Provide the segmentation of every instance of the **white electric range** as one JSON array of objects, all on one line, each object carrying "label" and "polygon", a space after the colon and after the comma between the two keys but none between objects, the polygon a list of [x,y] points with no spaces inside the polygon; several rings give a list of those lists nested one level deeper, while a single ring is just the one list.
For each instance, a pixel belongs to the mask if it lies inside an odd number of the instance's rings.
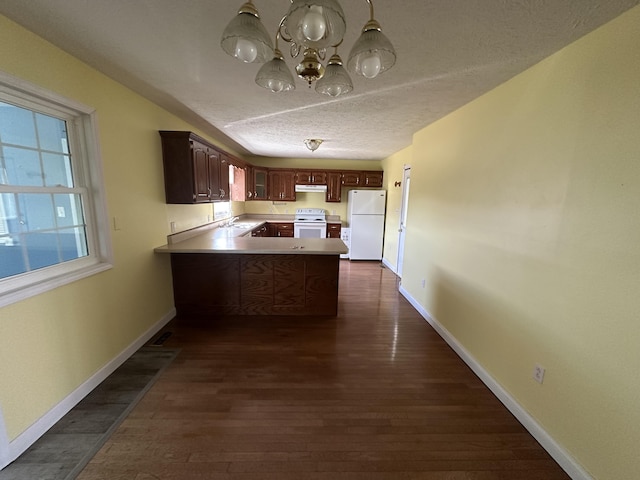
[{"label": "white electric range", "polygon": [[294,238],[326,238],[326,228],[327,226],[325,210],[316,208],[298,208],[294,218]]}]

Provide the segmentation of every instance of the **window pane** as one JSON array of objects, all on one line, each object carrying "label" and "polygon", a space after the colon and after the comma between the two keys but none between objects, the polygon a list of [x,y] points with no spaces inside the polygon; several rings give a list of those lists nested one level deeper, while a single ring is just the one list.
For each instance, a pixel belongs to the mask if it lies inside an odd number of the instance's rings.
[{"label": "window pane", "polygon": [[2,150],[2,154],[7,180],[9,185],[29,186],[43,186],[43,176],[40,163],[39,156],[37,151],[4,146]]},{"label": "window pane", "polygon": [[40,149],[56,152],[65,153],[69,153],[67,142],[66,122],[62,120],[39,113],[36,116],[37,131],[40,144]]},{"label": "window pane", "polygon": [[18,215],[16,198],[15,194],[4,193],[6,194],[0,194],[0,235],[7,234],[13,232],[18,232]]},{"label": "window pane", "polygon": [[23,251],[20,245],[13,245],[9,238],[9,243],[4,243],[2,242],[8,238],[0,236],[0,279],[26,272],[26,267],[23,255]]},{"label": "window pane", "polygon": [[37,148],[37,140],[33,113],[29,110],[4,103],[0,103],[0,141],[5,144],[7,143],[29,147]]},{"label": "window pane", "polygon": [[54,212],[53,203],[53,199],[51,194],[19,194],[18,197],[21,216],[21,220],[24,230],[29,231],[46,230],[55,228]]},{"label": "window pane", "polygon": [[47,153],[43,153],[42,156],[44,173],[45,185],[48,186],[58,186],[73,187],[72,171],[70,157],[66,155],[62,155]]},{"label": "window pane", "polygon": [[80,195],[76,194],[56,194],[54,197],[54,201],[56,220],[58,228],[84,225],[82,206]]},{"label": "window pane", "polygon": [[88,252],[85,228],[81,227],[66,229],[60,230],[59,239],[61,250],[62,261],[74,260],[75,259],[87,256]]},{"label": "window pane", "polygon": [[23,235],[24,243],[28,259],[29,269],[32,270],[42,268],[60,263],[60,258],[58,244],[58,236],[56,232],[37,232]]}]

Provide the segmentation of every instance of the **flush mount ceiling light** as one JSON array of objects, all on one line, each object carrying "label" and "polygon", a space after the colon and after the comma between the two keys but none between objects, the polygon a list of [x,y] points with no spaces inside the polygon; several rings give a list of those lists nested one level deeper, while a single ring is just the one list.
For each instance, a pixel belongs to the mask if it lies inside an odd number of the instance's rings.
[{"label": "flush mount ceiling light", "polygon": [[306,146],[309,150],[313,152],[314,151],[323,143],[323,139],[305,139],[304,142]]},{"label": "flush mount ceiling light", "polygon": [[[282,92],[295,89],[294,80],[278,47],[278,39],[290,43],[290,56],[295,59],[302,53],[303,59],[295,68],[297,75],[308,83],[309,87],[316,81],[316,92],[334,97],[348,93],[353,90],[352,82],[338,53],[338,48],[342,43],[346,28],[345,14],[337,0],[292,0],[288,11],[282,18],[275,36],[275,48],[251,0],[242,5],[237,14],[222,33],[221,46],[226,53],[246,63],[264,63],[256,77],[257,84],[273,92]],[[352,72],[370,79],[389,69],[395,64],[396,56],[393,46],[382,32],[380,25],[375,19],[372,0],[366,0],[370,10],[370,20],[365,24],[360,37],[352,48],[346,65]],[[334,53],[324,66],[324,62],[328,48],[334,48]]]}]

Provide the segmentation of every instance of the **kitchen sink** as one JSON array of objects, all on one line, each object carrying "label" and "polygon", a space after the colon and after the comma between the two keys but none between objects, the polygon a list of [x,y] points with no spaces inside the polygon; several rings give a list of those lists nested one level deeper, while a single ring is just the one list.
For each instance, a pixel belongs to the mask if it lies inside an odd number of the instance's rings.
[{"label": "kitchen sink", "polygon": [[253,223],[249,224],[237,223],[239,224],[234,224],[227,228],[246,229],[250,229],[254,227],[256,225]]}]

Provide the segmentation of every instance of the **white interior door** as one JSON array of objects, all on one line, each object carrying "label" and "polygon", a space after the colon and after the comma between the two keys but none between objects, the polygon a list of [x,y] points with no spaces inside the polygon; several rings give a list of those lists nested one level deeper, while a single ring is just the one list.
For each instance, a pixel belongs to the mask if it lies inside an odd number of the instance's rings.
[{"label": "white interior door", "polygon": [[402,196],[400,218],[398,233],[399,231],[398,246],[398,255],[397,262],[396,273],[401,279],[403,269],[405,236],[407,221],[408,202],[410,186],[410,175],[411,167],[405,164],[402,185]]}]

